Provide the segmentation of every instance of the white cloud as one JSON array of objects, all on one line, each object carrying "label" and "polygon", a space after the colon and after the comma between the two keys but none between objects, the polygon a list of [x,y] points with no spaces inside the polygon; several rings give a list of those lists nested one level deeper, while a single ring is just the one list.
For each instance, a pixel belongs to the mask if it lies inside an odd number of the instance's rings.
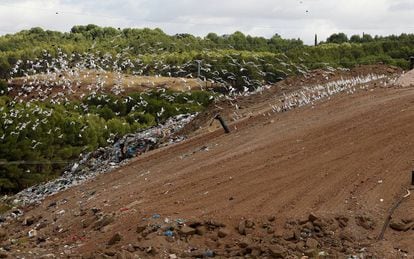
[{"label": "white cloud", "polygon": [[414,26],[410,26],[412,12],[414,5],[413,0],[338,0],[334,1],[316,0],[214,0],[207,1],[189,0],[109,0],[105,1],[89,0],[5,0],[0,2],[0,33],[15,32],[20,30],[38,26],[48,29],[67,31],[74,25],[92,23],[102,26],[125,27],[158,27],[170,34],[188,32],[196,35],[203,36],[210,32],[221,34],[231,33],[238,30],[248,34],[269,37],[276,33],[288,38],[301,38],[307,43],[313,43],[314,33],[318,34],[320,39],[324,39],[334,32],[344,32],[350,35],[366,33],[386,35],[391,34],[414,33]]}]

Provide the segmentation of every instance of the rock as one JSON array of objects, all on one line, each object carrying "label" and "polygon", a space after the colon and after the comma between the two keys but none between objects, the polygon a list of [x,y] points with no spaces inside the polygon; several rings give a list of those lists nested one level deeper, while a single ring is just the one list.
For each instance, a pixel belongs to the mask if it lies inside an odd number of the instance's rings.
[{"label": "rock", "polygon": [[262,255],[262,249],[258,246],[254,246],[256,247],[252,247],[251,250],[251,256],[256,257],[260,257],[261,253]]},{"label": "rock", "polygon": [[43,229],[44,228],[48,226],[47,222],[45,221],[41,221],[43,222],[38,223],[35,228],[37,230]]},{"label": "rock", "polygon": [[132,254],[127,251],[124,251],[116,253],[115,258],[118,259],[131,259],[135,258]]},{"label": "rock", "polygon": [[276,218],[275,216],[270,216],[266,219],[270,222],[274,222]]},{"label": "rock", "polygon": [[147,225],[138,225],[136,231],[138,234],[143,232],[147,227]]},{"label": "rock", "polygon": [[309,221],[313,222],[318,219],[318,217],[315,213],[311,212],[308,217]]},{"label": "rock", "polygon": [[288,242],[287,247],[291,250],[296,250],[296,244],[292,242]]},{"label": "rock", "polygon": [[302,236],[301,238],[302,234],[301,231],[300,231],[297,229],[294,230],[294,235],[296,240],[301,240]]},{"label": "rock", "polygon": [[121,233],[117,233],[115,234],[111,237],[107,243],[108,246],[111,246],[119,242],[120,240],[121,242],[122,236],[119,234]]},{"label": "rock", "polygon": [[206,234],[207,232],[207,228],[204,226],[198,226],[196,229],[196,234],[202,236]]},{"label": "rock", "polygon": [[245,238],[241,238],[243,239],[239,240],[238,245],[240,248],[246,248],[251,245],[249,244],[251,243],[249,239]]},{"label": "rock", "polygon": [[48,209],[49,208],[53,207],[57,205],[57,203],[58,202],[54,201],[52,202],[48,205]]},{"label": "rock", "polygon": [[368,230],[374,229],[375,225],[375,222],[370,218],[366,216],[357,216],[356,219],[356,223],[357,225],[362,227]]},{"label": "rock", "polygon": [[306,242],[306,246],[309,248],[315,249],[318,248],[319,242],[316,240],[312,238],[308,238]]},{"label": "rock", "polygon": [[305,242],[301,241],[296,244],[296,249],[300,251],[304,251],[305,249]]},{"label": "rock", "polygon": [[244,220],[240,222],[237,229],[240,235],[246,235],[246,224],[245,220]]},{"label": "rock", "polygon": [[111,256],[111,257],[116,255],[117,253],[113,250],[106,250],[104,253],[105,255],[110,256]]},{"label": "rock", "polygon": [[289,241],[294,240],[295,238],[295,232],[291,230],[287,230],[283,232],[282,237],[284,240]]},{"label": "rock", "polygon": [[137,250],[135,248],[132,244],[128,244],[126,248],[125,246],[125,250],[129,252],[133,253]]},{"label": "rock", "polygon": [[100,212],[101,210],[101,209],[94,207],[92,208],[91,209],[91,210],[94,215]]},{"label": "rock", "polygon": [[343,216],[338,216],[340,217],[336,217],[337,222],[338,220],[339,225],[341,228],[345,228],[348,224],[349,219],[348,218]]},{"label": "rock", "polygon": [[348,231],[341,231],[340,235],[339,233],[339,237],[342,241],[343,240],[353,243],[351,242],[354,242],[355,239],[352,233]]},{"label": "rock", "polygon": [[321,219],[318,219],[313,222],[313,226],[318,227],[323,231],[323,230],[327,229],[329,225],[325,220]]},{"label": "rock", "polygon": [[245,223],[246,228],[253,228],[255,225],[255,223],[251,220],[246,220]]},{"label": "rock", "polygon": [[414,222],[412,223],[405,223],[401,221],[399,221],[393,220],[392,222],[391,220],[390,226],[393,230],[400,231],[407,231],[412,227],[414,226]]},{"label": "rock", "polygon": [[186,225],[191,227],[193,228],[196,228],[200,226],[203,226],[204,224],[202,222],[194,220],[195,221],[188,221],[187,220]]},{"label": "rock", "polygon": [[307,222],[304,226],[304,228],[310,231],[314,230],[314,224],[313,226],[312,222]]},{"label": "rock", "polygon": [[90,217],[85,219],[82,219],[81,223],[82,227],[82,228],[86,228],[93,224],[95,222],[95,218],[94,217]]},{"label": "rock", "polygon": [[217,228],[225,227],[227,226],[223,223],[211,220],[207,221],[204,223],[210,227]]},{"label": "rock", "polygon": [[106,214],[93,225],[93,229],[95,230],[99,230],[104,227],[114,222],[114,216],[112,215]]},{"label": "rock", "polygon": [[39,236],[38,238],[37,236],[36,243],[36,244],[40,244],[41,243],[46,242],[47,238],[43,236]]},{"label": "rock", "polygon": [[196,233],[196,229],[193,228],[186,225],[185,225],[181,227],[179,231],[180,234],[183,235],[187,236],[192,235]]},{"label": "rock", "polygon": [[317,256],[316,254],[316,250],[314,249],[308,249],[304,251],[304,254],[309,257],[311,258],[315,258]]},{"label": "rock", "polygon": [[270,234],[268,235],[273,234],[275,233],[275,231],[272,227],[268,227],[270,228],[267,228],[267,234]]},{"label": "rock", "polygon": [[229,235],[230,233],[231,232],[227,229],[220,229],[218,232],[218,237],[223,238]]},{"label": "rock", "polygon": [[414,222],[414,218],[405,218],[401,220],[402,222],[408,224]]},{"label": "rock", "polygon": [[286,249],[281,246],[276,244],[269,247],[269,252],[271,256],[278,258],[285,258],[287,253]]},{"label": "rock", "polygon": [[23,222],[23,225],[26,226],[30,226],[34,223],[35,219],[33,216],[28,216],[27,218],[26,216]]}]

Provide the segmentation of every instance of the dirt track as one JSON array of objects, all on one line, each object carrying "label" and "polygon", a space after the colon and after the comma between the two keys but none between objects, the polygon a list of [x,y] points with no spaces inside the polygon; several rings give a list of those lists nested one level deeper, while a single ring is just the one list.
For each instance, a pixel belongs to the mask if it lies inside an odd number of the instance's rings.
[{"label": "dirt track", "polygon": [[[385,233],[385,241],[379,242],[375,240],[381,229],[391,207],[409,188],[411,171],[414,167],[414,88],[376,88],[351,95],[341,94],[312,106],[301,107],[285,113],[266,115],[257,115],[231,125],[232,133],[225,136],[221,129],[194,137],[180,144],[145,154],[127,166],[111,174],[103,175],[88,183],[48,198],[39,206],[27,211],[27,215],[41,216],[49,225],[39,231],[39,235],[51,238],[38,244],[29,240],[20,243],[19,249],[36,251],[40,253],[65,252],[71,254],[126,252],[128,244],[136,245],[135,251],[142,256],[151,256],[151,252],[137,247],[150,246],[156,248],[155,257],[161,257],[186,251],[190,245],[202,249],[209,248],[224,256],[237,256],[224,252],[234,246],[242,247],[240,243],[247,238],[247,247],[258,245],[263,257],[267,245],[266,236],[270,235],[286,250],[284,256],[307,254],[309,249],[299,250],[300,239],[290,241],[285,236],[302,224],[309,224],[308,215],[312,213],[329,222],[341,218],[346,218],[347,226],[336,229],[332,239],[341,242],[339,246],[330,245],[326,236],[318,237],[317,251],[326,251],[339,257],[364,251],[369,255],[375,255],[380,258],[395,258],[403,252],[414,258],[414,230],[398,232],[388,227]],[[209,237],[218,231],[194,237],[188,241],[168,240],[161,234],[143,238],[135,231],[144,217],[164,225],[164,218],[189,220],[193,222],[212,219],[226,225],[229,232],[221,239]],[[114,221],[97,231],[82,223],[95,218],[91,211],[94,207],[108,214],[114,213]],[[396,211],[393,219],[413,220],[414,197],[410,196]],[[242,219],[251,219],[255,224],[253,232],[245,235],[236,230]],[[15,239],[23,238],[32,227],[23,227],[18,223],[8,227],[16,230]],[[106,244],[116,231],[121,234],[121,241],[112,246]],[[270,223],[273,230],[261,234],[259,224]],[[161,219],[150,219],[155,214],[159,214]],[[360,218],[369,225],[361,223]]]}]

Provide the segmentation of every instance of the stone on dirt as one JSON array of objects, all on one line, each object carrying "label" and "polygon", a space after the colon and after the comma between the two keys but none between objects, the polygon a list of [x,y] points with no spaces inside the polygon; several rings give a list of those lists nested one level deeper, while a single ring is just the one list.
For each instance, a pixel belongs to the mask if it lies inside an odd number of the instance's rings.
[{"label": "stone on dirt", "polygon": [[192,235],[196,233],[196,229],[190,227],[186,225],[184,225],[184,227],[183,225],[179,231],[180,234],[187,236]]},{"label": "stone on dirt", "polygon": [[285,258],[287,252],[285,248],[279,245],[276,244],[269,247],[269,252],[273,257],[280,258]]},{"label": "stone on dirt", "polygon": [[313,248],[314,249],[318,248],[319,243],[316,239],[310,238],[308,238],[306,242],[306,246],[309,248]]},{"label": "stone on dirt", "polygon": [[218,232],[218,237],[223,238],[229,235],[230,233],[230,231],[229,230],[224,228],[225,229],[220,229]]},{"label": "stone on dirt", "polygon": [[119,234],[121,233],[117,233],[115,234],[108,240],[107,245],[110,246],[111,246],[119,242],[120,240],[121,242],[122,236]]},{"label": "stone on dirt", "polygon": [[93,229],[95,230],[99,230],[108,225],[114,222],[114,216],[112,215],[106,214],[93,225]]},{"label": "stone on dirt", "polygon": [[393,229],[397,231],[407,231],[412,227],[414,226],[414,222],[410,223],[404,223],[403,221],[399,221],[393,220],[395,221],[391,221],[390,226]]}]

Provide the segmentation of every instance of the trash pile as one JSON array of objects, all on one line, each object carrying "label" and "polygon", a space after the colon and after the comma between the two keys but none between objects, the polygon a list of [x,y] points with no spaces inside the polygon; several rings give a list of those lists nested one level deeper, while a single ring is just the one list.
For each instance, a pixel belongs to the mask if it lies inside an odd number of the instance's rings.
[{"label": "trash pile", "polygon": [[390,80],[386,75],[369,74],[365,76],[358,76],[350,78],[327,82],[328,83],[306,86],[299,90],[288,94],[284,94],[274,105],[270,105],[273,112],[284,112],[295,108],[304,106],[340,93],[354,94],[358,90],[367,90],[370,86],[367,84],[374,81],[378,81],[379,85],[386,87],[390,82],[394,83],[394,80]]},{"label": "trash pile", "polygon": [[164,123],[136,133],[126,135],[119,139],[115,139],[113,144],[109,146],[100,148],[94,151],[81,156],[80,160],[69,165],[60,178],[54,180],[46,183],[30,187],[20,192],[14,196],[12,202],[16,204],[26,205],[41,201],[46,197],[74,186],[78,185],[87,180],[95,177],[100,174],[110,172],[115,169],[124,164],[130,159],[161,146],[165,146],[182,141],[184,137],[173,136],[173,134],[181,129],[194,118],[198,114],[182,114],[169,119]]}]

